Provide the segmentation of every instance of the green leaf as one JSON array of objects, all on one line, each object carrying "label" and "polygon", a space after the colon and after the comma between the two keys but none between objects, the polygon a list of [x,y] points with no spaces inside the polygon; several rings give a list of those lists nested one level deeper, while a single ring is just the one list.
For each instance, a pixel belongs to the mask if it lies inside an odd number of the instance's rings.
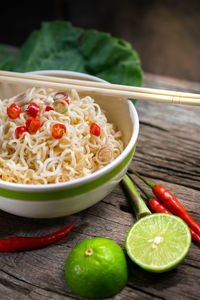
[{"label": "green leaf", "polygon": [[126,61],[131,59],[134,64],[139,64],[139,58],[135,51],[132,49],[130,44],[126,42],[119,39],[113,38],[110,34],[99,32],[95,30],[89,30],[84,33],[82,40],[82,44],[80,48],[83,55],[86,60],[86,67],[88,71],[95,74],[105,69],[111,68],[116,64],[120,63],[122,61]]},{"label": "green leaf", "polygon": [[[143,79],[143,75],[138,54],[131,46],[129,43],[121,39],[113,38],[110,34],[96,31],[97,30],[88,30],[83,34],[82,41],[80,48],[85,60],[85,68],[88,73],[96,76],[108,81],[112,83],[130,85],[141,86]],[[132,100],[135,105],[136,100]]]},{"label": "green leaf", "polygon": [[[33,32],[21,48],[18,60],[12,66],[5,62],[5,69],[7,67],[14,71],[23,72],[38,70],[68,70],[86,73],[99,77],[113,83],[129,85],[142,86],[143,75],[138,54],[132,47],[131,44],[121,39],[113,37],[109,34],[95,30],[86,30],[72,26],[71,23],[64,21],[54,21],[52,22],[46,22],[42,23],[41,29]],[[10,57],[7,61],[12,61]]]},{"label": "green leaf", "polygon": [[79,53],[78,48],[78,40],[82,32],[82,30],[78,28],[74,28],[70,23],[61,21],[55,21],[53,22],[44,22],[40,30],[38,31],[34,31],[22,47],[20,52],[20,56],[18,62],[16,66],[15,71],[24,72],[36,70],[53,69],[74,70],[78,69],[84,72],[82,57]]},{"label": "green leaf", "polygon": [[9,53],[5,47],[0,45],[0,69],[3,70],[12,71],[16,63],[17,60],[18,59],[10,54]]}]

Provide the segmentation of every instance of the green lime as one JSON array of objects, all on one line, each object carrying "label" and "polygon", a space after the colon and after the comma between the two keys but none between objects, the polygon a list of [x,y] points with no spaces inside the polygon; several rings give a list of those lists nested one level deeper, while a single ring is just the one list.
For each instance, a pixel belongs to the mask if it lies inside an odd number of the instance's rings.
[{"label": "green lime", "polygon": [[65,276],[68,286],[78,295],[88,299],[100,299],[112,296],[117,293],[126,285],[128,278],[128,267],[125,255],[121,247],[111,240],[104,238],[93,238],[82,241],[73,248],[66,261],[65,272]]},{"label": "green lime", "polygon": [[168,271],[174,268],[183,261],[189,250],[191,243],[191,236],[189,228],[183,220],[178,217],[169,214],[159,213],[155,213],[139,220],[132,226],[127,235],[125,244],[128,255],[131,260],[147,271],[156,272],[161,272]]}]

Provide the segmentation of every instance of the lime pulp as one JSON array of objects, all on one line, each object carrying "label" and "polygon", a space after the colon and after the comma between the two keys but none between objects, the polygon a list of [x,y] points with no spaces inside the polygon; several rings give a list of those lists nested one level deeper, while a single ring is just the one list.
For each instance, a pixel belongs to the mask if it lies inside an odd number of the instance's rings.
[{"label": "lime pulp", "polygon": [[159,214],[155,213],[139,220],[132,226],[127,235],[125,245],[127,253],[131,260],[144,269],[151,272],[163,272],[171,270],[181,263],[188,253],[191,243],[191,236],[189,228],[185,222],[181,218],[168,214],[161,213]]}]

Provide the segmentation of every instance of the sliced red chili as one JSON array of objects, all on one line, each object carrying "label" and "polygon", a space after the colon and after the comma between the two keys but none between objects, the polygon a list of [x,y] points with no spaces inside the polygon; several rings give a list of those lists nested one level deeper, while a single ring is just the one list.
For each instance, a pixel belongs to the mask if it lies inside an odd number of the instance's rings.
[{"label": "sliced red chili", "polygon": [[70,103],[68,99],[64,99],[64,101],[66,101],[69,106]]},{"label": "sliced red chili", "polygon": [[97,136],[100,136],[100,128],[96,123],[92,123],[90,126],[90,134]]},{"label": "sliced red chili", "polygon": [[17,139],[19,139],[21,135],[25,132],[27,132],[27,128],[24,126],[20,126],[16,128],[15,131],[15,135]]},{"label": "sliced red chili", "polygon": [[54,108],[50,106],[46,106],[45,111],[49,111],[54,110]]},{"label": "sliced red chili", "polygon": [[35,118],[30,118],[26,120],[26,127],[28,132],[31,133],[36,133],[40,127],[41,125],[41,121]]},{"label": "sliced red chili", "polygon": [[7,114],[9,118],[14,119],[18,118],[21,112],[21,110],[19,106],[14,103],[10,105],[7,109]]},{"label": "sliced red chili", "polygon": [[40,107],[36,104],[34,102],[30,104],[26,111],[28,115],[34,117],[35,119],[39,111]]},{"label": "sliced red chili", "polygon": [[58,123],[57,123],[53,125],[52,128],[52,135],[55,139],[59,139],[62,138],[63,134],[66,133],[66,126],[62,124]]}]

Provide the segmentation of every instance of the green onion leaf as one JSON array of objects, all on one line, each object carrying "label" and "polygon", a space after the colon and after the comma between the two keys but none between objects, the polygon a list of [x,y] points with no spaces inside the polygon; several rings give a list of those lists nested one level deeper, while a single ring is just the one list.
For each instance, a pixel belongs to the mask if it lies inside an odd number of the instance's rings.
[{"label": "green onion leaf", "polygon": [[60,100],[62,99],[54,101],[54,106],[56,111],[62,114],[64,114],[68,109],[68,105],[66,101],[64,100]]}]

